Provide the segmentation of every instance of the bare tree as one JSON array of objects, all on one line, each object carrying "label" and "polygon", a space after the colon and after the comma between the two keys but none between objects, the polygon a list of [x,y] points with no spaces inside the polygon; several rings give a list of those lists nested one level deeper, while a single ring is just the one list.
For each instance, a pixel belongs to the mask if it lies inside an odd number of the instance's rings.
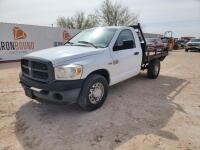
[{"label": "bare tree", "polygon": [[57,26],[65,28],[67,28],[67,19],[64,17],[58,17],[57,20]]},{"label": "bare tree", "polygon": [[73,29],[84,29],[94,27],[98,25],[106,25],[110,26],[115,25],[113,26],[124,25],[130,25],[134,24],[138,22],[138,15],[129,11],[128,7],[126,7],[122,6],[119,2],[111,2],[111,0],[105,0],[102,4],[98,10],[97,9],[93,15],[85,15],[84,12],[77,12],[74,16],[65,18],[66,17],[58,17],[57,21],[57,25],[60,27],[68,28]]},{"label": "bare tree", "polygon": [[134,24],[138,22],[138,15],[134,14],[136,13],[131,13],[129,9],[128,8],[123,6],[118,2],[111,2],[111,0],[105,0],[102,4],[100,8],[101,9],[96,10],[95,16],[100,24],[105,25],[110,25],[108,26],[116,25],[114,26],[121,25],[130,25]]},{"label": "bare tree", "polygon": [[93,15],[87,15],[87,16],[83,13],[85,12],[77,12],[74,16],[65,18],[66,17],[58,17],[57,21],[57,25],[60,27],[72,29],[83,29],[90,28],[96,26],[97,22],[97,21],[94,17]]}]

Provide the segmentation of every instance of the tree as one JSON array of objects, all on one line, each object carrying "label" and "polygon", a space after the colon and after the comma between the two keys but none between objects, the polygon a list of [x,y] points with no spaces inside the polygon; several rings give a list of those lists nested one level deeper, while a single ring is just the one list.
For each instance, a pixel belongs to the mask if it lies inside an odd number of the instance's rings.
[{"label": "tree", "polygon": [[65,18],[66,17],[58,17],[57,21],[57,25],[60,27],[72,29],[85,29],[93,27],[95,27],[97,23],[97,21],[94,17],[93,15],[87,15],[87,16],[83,13],[85,12],[77,12],[74,16]]},{"label": "tree", "polygon": [[131,13],[128,8],[121,5],[120,3],[116,2],[111,2],[111,0],[105,0],[102,4],[99,10],[96,10],[96,14],[95,15],[97,19],[100,24],[105,25],[112,26],[112,25],[116,26],[121,25],[130,25],[134,24],[138,22],[138,15],[134,14],[136,13]]},{"label": "tree", "polygon": [[120,3],[116,2],[111,2],[111,0],[104,0],[102,4],[98,10],[96,10],[94,14],[89,15],[85,15],[85,13],[83,12],[77,12],[74,16],[65,18],[66,17],[58,17],[57,21],[57,25],[60,27],[72,29],[85,29],[94,27],[98,25],[102,25],[115,26],[123,25],[125,26],[134,24],[138,22],[138,15],[134,14],[136,13],[131,13],[128,8],[121,5]]},{"label": "tree", "polygon": [[58,17],[57,20],[57,26],[64,28],[67,28],[67,19],[64,17]]}]

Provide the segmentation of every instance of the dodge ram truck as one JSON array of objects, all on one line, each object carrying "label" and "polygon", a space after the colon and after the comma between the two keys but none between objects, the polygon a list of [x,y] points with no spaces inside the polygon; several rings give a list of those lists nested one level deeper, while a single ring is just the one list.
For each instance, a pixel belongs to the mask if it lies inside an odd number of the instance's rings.
[{"label": "dodge ram truck", "polygon": [[140,70],[144,70],[147,69],[147,77],[151,79],[155,79],[158,77],[160,70],[160,63],[168,54],[168,50],[157,51],[151,52],[147,51],[146,43],[140,24],[129,26],[130,27],[121,26],[99,27],[84,30],[68,41],[65,45],[37,51],[24,56],[21,60],[21,65],[20,82],[22,85],[27,96],[40,102],[47,103],[67,104],[78,103],[84,110],[94,110],[102,106],[102,105],[106,99],[108,92],[108,87],[139,74]]}]

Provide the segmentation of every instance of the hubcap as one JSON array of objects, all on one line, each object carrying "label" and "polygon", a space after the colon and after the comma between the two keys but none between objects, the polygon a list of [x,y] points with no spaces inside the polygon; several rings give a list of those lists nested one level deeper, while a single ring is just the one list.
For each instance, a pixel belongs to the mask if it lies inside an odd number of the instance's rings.
[{"label": "hubcap", "polygon": [[89,99],[92,104],[96,104],[100,101],[101,101],[102,98],[104,94],[104,87],[102,83],[98,82],[94,84],[93,84],[89,91]]}]

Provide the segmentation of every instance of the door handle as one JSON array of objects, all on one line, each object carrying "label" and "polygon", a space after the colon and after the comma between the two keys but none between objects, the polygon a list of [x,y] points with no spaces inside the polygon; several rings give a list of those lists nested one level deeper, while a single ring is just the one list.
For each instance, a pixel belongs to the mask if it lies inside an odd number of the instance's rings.
[{"label": "door handle", "polygon": [[113,60],[113,64],[118,64],[119,62],[119,60],[115,59],[117,60]]},{"label": "door handle", "polygon": [[140,53],[138,52],[134,52],[134,55],[138,55]]}]

